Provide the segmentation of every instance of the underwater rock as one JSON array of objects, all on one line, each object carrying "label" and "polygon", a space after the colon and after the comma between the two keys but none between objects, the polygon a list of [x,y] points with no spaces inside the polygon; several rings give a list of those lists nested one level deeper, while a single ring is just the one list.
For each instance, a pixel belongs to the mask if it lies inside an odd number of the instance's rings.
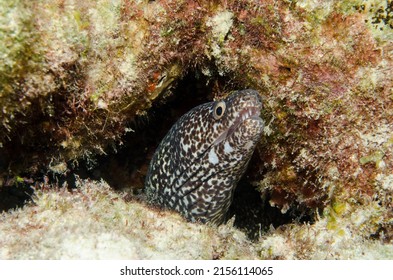
[{"label": "underwater rock", "polygon": [[104,182],[78,181],[78,188],[71,192],[64,188],[57,189],[45,187],[37,191],[34,200],[35,204],[6,214],[0,214],[0,259],[240,259],[257,259],[257,253],[243,233],[229,225],[224,225],[218,228],[185,222],[178,214],[151,209],[139,201],[125,201],[123,196],[116,193]]},{"label": "underwater rock", "polygon": [[0,214],[0,259],[392,259],[392,244],[384,244],[377,240],[365,238],[374,219],[378,219],[378,205],[371,203],[369,209],[353,209],[350,219],[337,218],[337,213],[333,214],[338,220],[322,219],[313,225],[292,225],[267,233],[257,242],[250,242],[245,235],[230,223],[218,227],[188,222],[176,213],[152,208],[136,200],[128,200],[125,195],[114,192],[112,188],[104,182],[78,180],[77,189],[69,191],[65,188],[55,188],[46,184],[37,188],[33,203],[26,206],[22,209]]}]

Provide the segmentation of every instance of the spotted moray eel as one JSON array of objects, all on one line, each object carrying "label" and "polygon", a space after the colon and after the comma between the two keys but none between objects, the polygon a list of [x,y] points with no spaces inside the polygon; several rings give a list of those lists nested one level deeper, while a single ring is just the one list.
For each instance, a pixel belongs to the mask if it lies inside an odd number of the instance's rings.
[{"label": "spotted moray eel", "polygon": [[181,117],[171,128],[158,147],[151,161],[145,183],[145,192],[149,202],[165,208],[177,211],[189,221],[196,222],[219,224],[223,223],[233,197],[234,189],[245,170],[264,128],[264,123],[259,116],[262,107],[262,103],[257,90],[245,89],[247,90],[236,91],[224,100],[205,103],[194,108]]}]

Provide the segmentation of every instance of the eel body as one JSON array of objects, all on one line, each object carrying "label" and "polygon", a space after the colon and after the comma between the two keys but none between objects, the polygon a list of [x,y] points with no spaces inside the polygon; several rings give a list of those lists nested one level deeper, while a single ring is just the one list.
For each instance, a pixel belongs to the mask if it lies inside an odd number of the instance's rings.
[{"label": "eel body", "polygon": [[220,224],[225,220],[225,216],[232,201],[234,191],[238,182],[245,170],[264,128],[264,123],[260,116],[262,105],[261,98],[256,90],[246,89],[247,90],[236,91],[224,100],[210,102],[198,106],[189,111],[178,120],[163,139],[155,152],[151,161],[145,183],[145,192],[149,202],[165,208],[177,211],[189,221],[196,222]]}]

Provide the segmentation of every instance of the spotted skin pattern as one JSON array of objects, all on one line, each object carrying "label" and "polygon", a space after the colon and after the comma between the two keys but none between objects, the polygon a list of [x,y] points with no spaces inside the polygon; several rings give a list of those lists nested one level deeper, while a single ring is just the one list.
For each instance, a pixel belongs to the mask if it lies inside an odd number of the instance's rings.
[{"label": "spotted skin pattern", "polygon": [[205,103],[194,108],[180,118],[173,126],[163,139],[152,158],[145,183],[145,192],[149,202],[165,208],[177,211],[189,221],[207,223],[220,224],[225,221],[225,216],[232,201],[234,190],[240,178],[244,172],[264,128],[264,123],[259,116],[262,107],[262,103],[257,91],[246,88],[246,90],[237,91],[224,100]]}]

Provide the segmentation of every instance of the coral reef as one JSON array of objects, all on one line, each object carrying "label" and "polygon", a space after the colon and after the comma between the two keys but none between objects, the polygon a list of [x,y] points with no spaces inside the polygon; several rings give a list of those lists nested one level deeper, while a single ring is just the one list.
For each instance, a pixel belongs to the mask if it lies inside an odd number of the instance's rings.
[{"label": "coral reef", "polygon": [[[208,99],[221,97],[231,89],[253,88],[262,93],[264,100],[263,117],[268,125],[250,165],[249,180],[253,182],[262,198],[284,215],[299,213],[309,216],[314,224],[296,225],[296,216],[292,216],[294,222],[262,235],[254,246],[260,246],[261,258],[362,258],[357,245],[385,252],[388,259],[393,235],[392,211],[393,191],[393,75],[393,2],[373,0],[323,1],[300,0],[296,1],[250,0],[198,1],[165,0],[153,1],[105,0],[80,2],[71,0],[41,1],[40,5],[21,0],[0,1],[0,130],[0,185],[11,188],[20,185],[34,185],[37,177],[47,173],[58,175],[71,174],[84,161],[93,166],[97,161],[97,155],[106,155],[131,139],[129,149],[138,150],[137,142],[153,143],[142,137],[150,133],[134,133],[133,123],[141,116],[150,116],[152,106],[160,107],[163,101],[184,97],[176,87],[187,74],[197,76],[210,89],[200,94]],[[140,189],[151,153],[131,163],[134,183],[126,187]],[[124,174],[120,164],[113,164],[116,174]],[[322,241],[334,237],[335,244],[327,244]],[[7,220],[18,215],[13,213],[3,216]],[[149,151],[155,148],[143,146],[140,150]],[[173,114],[173,108],[162,116]],[[315,241],[313,250],[307,246]],[[347,256],[341,251],[348,247]],[[161,130],[158,125],[152,131]],[[19,213],[33,209],[28,207]],[[363,257],[375,257],[367,253]]]},{"label": "coral reef", "polygon": [[312,225],[307,224],[301,225],[289,225],[284,227],[265,236],[259,240],[259,248],[261,257],[265,259],[393,259],[393,245],[370,235],[370,233],[376,232],[385,218],[383,213],[385,210],[376,202],[371,200],[365,205],[360,206],[338,205],[333,209],[325,209],[324,215],[318,218],[317,222]]},{"label": "coral reef", "polygon": [[70,193],[66,188],[58,189],[44,187],[36,193],[35,204],[14,212],[0,216],[0,259],[237,259],[242,258],[253,259],[257,258],[256,252],[243,233],[228,225],[217,228],[185,222],[178,214],[149,209],[146,205],[136,201],[126,202],[121,195],[114,193],[106,183],[102,182],[79,181],[77,189]]},{"label": "coral reef", "polygon": [[[348,208],[349,219],[338,217],[339,213],[335,213],[336,219],[328,218],[321,219],[314,225],[292,225],[288,228],[265,234],[258,242],[252,242],[241,232],[233,227],[231,223],[217,227],[187,222],[176,213],[150,208],[134,199],[127,201],[126,195],[116,193],[104,182],[84,181],[78,180],[78,188],[71,192],[64,188],[57,189],[45,184],[38,189],[33,203],[21,209],[0,215],[0,259],[255,259],[259,258],[280,259],[392,259],[393,245],[384,245],[380,241],[364,239],[374,219],[378,219],[379,205],[370,205],[372,209],[358,209],[352,212]],[[361,227],[362,235],[357,234],[357,229]]]}]

